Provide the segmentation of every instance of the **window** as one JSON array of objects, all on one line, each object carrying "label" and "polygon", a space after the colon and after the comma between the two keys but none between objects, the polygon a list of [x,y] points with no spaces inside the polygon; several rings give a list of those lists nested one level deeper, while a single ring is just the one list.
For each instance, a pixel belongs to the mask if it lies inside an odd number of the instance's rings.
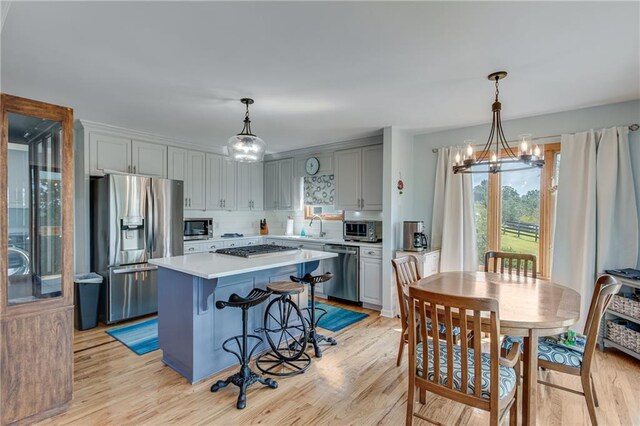
[{"label": "window", "polygon": [[[475,215],[479,263],[483,269],[484,256],[487,251],[497,251],[534,254],[537,258],[538,270],[539,275],[547,277],[550,273],[550,255],[553,236],[553,217],[555,210],[555,188],[560,160],[560,143],[543,145],[546,163],[543,169],[528,169],[495,174],[473,174],[473,181]],[[517,168],[519,164],[505,164],[505,168]]]},{"label": "window", "polygon": [[304,215],[305,219],[311,219],[314,215],[318,215],[324,220],[343,220],[344,216],[343,211],[335,209],[333,205],[325,205],[319,206],[309,205],[305,205],[305,213]]}]

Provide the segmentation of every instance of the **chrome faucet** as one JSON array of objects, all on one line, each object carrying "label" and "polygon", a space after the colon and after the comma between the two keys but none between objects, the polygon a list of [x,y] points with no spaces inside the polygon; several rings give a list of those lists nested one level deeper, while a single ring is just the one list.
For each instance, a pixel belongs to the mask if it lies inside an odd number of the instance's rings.
[{"label": "chrome faucet", "polygon": [[316,214],[314,214],[311,219],[309,226],[312,226],[314,219],[317,218],[320,220],[320,228],[319,237],[323,237],[327,234],[324,232],[323,231],[323,222],[322,217]]}]

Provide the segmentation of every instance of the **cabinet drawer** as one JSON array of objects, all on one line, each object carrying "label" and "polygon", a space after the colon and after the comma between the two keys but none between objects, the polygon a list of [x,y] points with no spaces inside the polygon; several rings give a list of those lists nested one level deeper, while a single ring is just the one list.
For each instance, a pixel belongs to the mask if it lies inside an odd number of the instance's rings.
[{"label": "cabinet drawer", "polygon": [[211,242],[207,243],[204,243],[203,246],[204,251],[208,252],[223,248],[223,243],[221,242]]},{"label": "cabinet drawer", "polygon": [[235,247],[239,247],[243,245],[244,245],[243,240],[236,239],[234,240],[229,241],[225,241],[223,242],[223,246],[224,248]]},{"label": "cabinet drawer", "polygon": [[382,258],[382,248],[378,247],[368,247],[364,246],[360,248],[360,256],[363,257],[373,258],[380,259]]},{"label": "cabinet drawer", "polygon": [[189,244],[184,244],[184,253],[185,255],[198,253],[202,251],[201,244],[202,243],[187,243]]},{"label": "cabinet drawer", "polygon": [[241,242],[243,246],[250,245],[257,245],[261,244],[262,240],[262,239],[258,237],[259,238],[251,238],[242,240],[242,242]]}]

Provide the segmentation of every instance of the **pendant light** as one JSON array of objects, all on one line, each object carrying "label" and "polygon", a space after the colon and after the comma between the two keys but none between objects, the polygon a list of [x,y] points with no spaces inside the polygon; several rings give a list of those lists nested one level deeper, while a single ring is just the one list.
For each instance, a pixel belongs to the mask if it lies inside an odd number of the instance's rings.
[{"label": "pendant light", "polygon": [[254,100],[250,98],[243,98],[240,100],[246,107],[244,125],[240,133],[228,139],[227,144],[228,153],[231,159],[240,162],[258,162],[263,161],[266,145],[262,139],[252,133],[251,128],[251,123],[249,115],[249,105],[253,104]]},{"label": "pendant light", "polygon": [[[542,168],[545,163],[542,157],[540,147],[532,145],[531,134],[524,134],[519,136],[517,149],[510,147],[504,134],[501,121],[501,104],[499,100],[499,81],[507,76],[507,71],[499,71],[489,75],[488,79],[495,82],[495,100],[492,105],[493,119],[489,137],[482,151],[476,156],[473,146],[473,140],[465,141],[465,148],[459,149],[455,156],[453,167],[453,173],[495,173],[536,168]],[[520,163],[522,167],[510,168],[503,168],[502,164],[512,164]],[[504,152],[501,157],[501,150]]]}]

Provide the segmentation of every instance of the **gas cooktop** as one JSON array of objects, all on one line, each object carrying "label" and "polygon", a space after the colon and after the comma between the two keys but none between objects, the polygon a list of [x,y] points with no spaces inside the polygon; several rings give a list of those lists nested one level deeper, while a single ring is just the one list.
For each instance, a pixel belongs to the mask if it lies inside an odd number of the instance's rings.
[{"label": "gas cooktop", "polygon": [[271,244],[265,244],[261,245],[256,245],[225,248],[216,250],[215,253],[247,258],[271,254],[298,250],[298,248]]}]

